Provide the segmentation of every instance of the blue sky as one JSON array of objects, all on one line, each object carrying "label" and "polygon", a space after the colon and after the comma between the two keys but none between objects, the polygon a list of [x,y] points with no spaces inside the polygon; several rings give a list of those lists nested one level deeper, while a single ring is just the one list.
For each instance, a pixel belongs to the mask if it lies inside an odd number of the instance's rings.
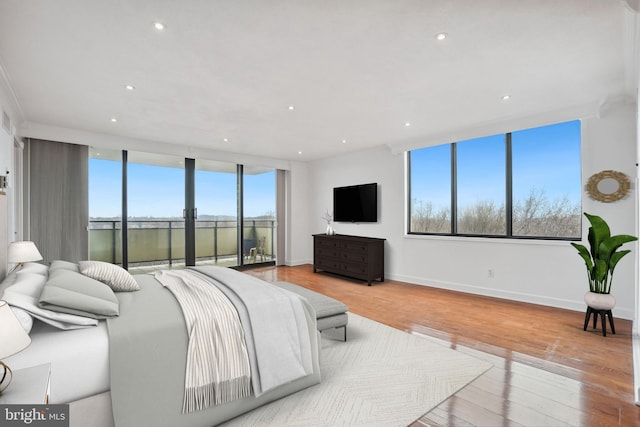
[{"label": "blue sky", "polygon": [[[574,121],[516,132],[512,132],[513,161],[513,185],[514,201],[528,196],[532,187],[539,191],[543,190],[549,199],[560,198],[567,195],[573,203],[580,203],[581,188],[580,155],[580,121]],[[503,135],[496,135],[457,143],[458,165],[458,199],[461,207],[480,201],[494,200],[499,206],[505,200],[505,144]],[[412,198],[425,201],[431,201],[435,206],[450,205],[450,144],[411,151],[412,170]]]},{"label": "blue sky", "polygon": [[[184,206],[184,169],[129,163],[128,174],[128,213],[130,217],[181,217]],[[89,200],[91,217],[119,217],[121,213],[121,162],[91,158],[89,164]],[[237,207],[236,194],[236,173],[196,171],[196,205],[199,215],[222,215],[235,216]],[[244,190],[245,196],[244,207],[245,217],[252,217],[275,211],[275,170],[257,175],[245,175]]]}]

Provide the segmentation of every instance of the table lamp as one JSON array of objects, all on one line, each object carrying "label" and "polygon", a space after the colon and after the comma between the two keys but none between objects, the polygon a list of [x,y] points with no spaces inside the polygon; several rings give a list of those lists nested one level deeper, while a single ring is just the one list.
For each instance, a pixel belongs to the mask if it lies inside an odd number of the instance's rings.
[{"label": "table lamp", "polygon": [[4,369],[0,376],[0,395],[10,385],[12,378],[12,370],[1,360],[25,349],[32,341],[20,323],[11,310],[10,306],[6,301],[0,300],[0,335],[0,367]]},{"label": "table lamp", "polygon": [[39,261],[43,259],[43,258],[33,241],[14,241],[9,244],[7,261],[10,263],[14,263],[18,264],[12,269],[12,271],[20,267],[26,262]]}]

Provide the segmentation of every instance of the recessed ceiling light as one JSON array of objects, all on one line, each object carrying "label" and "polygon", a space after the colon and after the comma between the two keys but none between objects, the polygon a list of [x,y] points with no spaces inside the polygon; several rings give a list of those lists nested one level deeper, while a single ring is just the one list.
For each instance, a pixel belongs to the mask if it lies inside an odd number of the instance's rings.
[{"label": "recessed ceiling light", "polygon": [[510,99],[510,95],[506,94],[504,95],[500,98],[504,101],[505,101]]},{"label": "recessed ceiling light", "polygon": [[344,138],[342,141],[343,144],[346,144],[347,142],[346,138],[345,140]]},{"label": "recessed ceiling light", "polygon": [[117,118],[113,117],[112,119],[111,117],[111,122],[115,123],[116,121],[117,123]]},{"label": "recessed ceiling light", "polygon": [[447,37],[447,33],[442,32],[437,34],[436,33],[435,39],[439,41],[445,40]]},{"label": "recessed ceiling light", "polygon": [[289,105],[288,108],[289,110],[293,110],[296,108],[292,105]]},{"label": "recessed ceiling light", "polygon": [[298,154],[301,155],[302,153],[302,151],[298,151]]},{"label": "recessed ceiling light", "polygon": [[225,142],[228,142],[229,141],[228,138],[223,138],[224,143]]},{"label": "recessed ceiling light", "polygon": [[136,88],[133,85],[127,84],[125,87],[127,90],[132,91]]},{"label": "recessed ceiling light", "polygon": [[411,126],[411,123],[410,122],[406,122],[405,121],[404,126],[407,127]]},{"label": "recessed ceiling light", "polygon": [[153,24],[155,29],[161,31],[165,29],[165,25],[163,23],[159,22],[154,22]]}]

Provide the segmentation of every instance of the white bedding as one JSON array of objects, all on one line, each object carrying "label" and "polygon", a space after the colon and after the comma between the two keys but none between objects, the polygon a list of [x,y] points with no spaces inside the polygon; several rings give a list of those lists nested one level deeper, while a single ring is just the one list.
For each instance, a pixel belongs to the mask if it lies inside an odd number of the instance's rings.
[{"label": "white bedding", "polygon": [[23,368],[47,363],[51,363],[50,403],[67,403],[110,390],[108,350],[109,346],[106,324],[104,320],[99,322],[98,326],[84,329],[66,330],[57,329],[38,320],[34,320],[33,327],[30,334],[32,342],[25,350],[3,360],[14,371]]}]

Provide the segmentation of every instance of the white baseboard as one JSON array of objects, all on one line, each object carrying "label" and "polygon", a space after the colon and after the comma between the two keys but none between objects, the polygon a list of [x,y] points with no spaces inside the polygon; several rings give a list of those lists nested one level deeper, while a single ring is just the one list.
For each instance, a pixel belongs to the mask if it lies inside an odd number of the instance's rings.
[{"label": "white baseboard", "polygon": [[290,266],[297,266],[307,264],[313,264],[313,261],[309,260],[286,260],[285,263],[285,265]]},{"label": "white baseboard", "polygon": [[[469,293],[479,295],[511,300],[577,311],[585,312],[586,308],[583,301],[570,300],[504,290],[499,290],[472,285],[434,280],[402,275],[391,275],[387,278],[395,280],[442,289]],[[625,308],[615,307],[615,317],[630,320],[634,320],[634,315],[633,310]]]}]

